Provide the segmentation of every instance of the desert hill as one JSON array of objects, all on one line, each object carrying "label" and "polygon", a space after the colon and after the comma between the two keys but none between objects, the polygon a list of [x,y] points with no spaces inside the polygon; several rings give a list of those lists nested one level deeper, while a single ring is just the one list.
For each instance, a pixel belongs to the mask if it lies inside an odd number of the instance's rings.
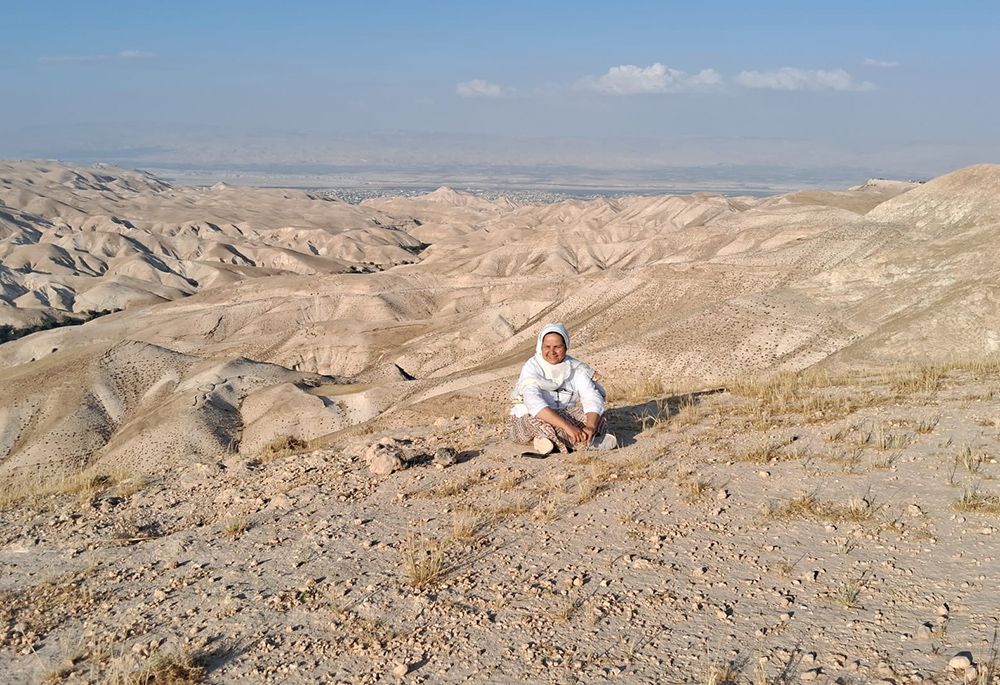
[{"label": "desert hill", "polygon": [[144,173],[103,165],[87,169],[56,162],[0,162],[0,323],[22,325],[67,312],[120,308],[177,299],[205,289],[259,276],[293,273],[308,275],[380,268],[412,260],[421,242],[393,225],[393,220],[380,212],[302,191],[234,188],[222,184],[206,189],[173,186]]},{"label": "desert hill", "polygon": [[[849,190],[802,192],[761,200],[700,193],[682,197],[641,197],[519,206],[473,198],[444,189],[420,198],[378,201],[355,207],[306,193],[275,190],[174,188],[140,173],[13,162],[5,175],[9,236],[4,243],[5,288],[26,292],[9,300],[8,311],[43,311],[59,303],[126,306],[126,310],[79,326],[43,332],[0,346],[2,373],[18,379],[0,401],[8,426],[35,425],[43,415],[53,363],[75,388],[100,387],[100,359],[127,341],[182,355],[186,361],[167,364],[159,379],[125,384],[182,382],[187,364],[227,364],[242,358],[287,369],[286,381],[321,401],[290,435],[305,439],[405,410],[431,420],[441,412],[502,416],[511,379],[532,348],[537,325],[552,319],[569,324],[575,353],[595,365],[618,388],[654,381],[668,387],[703,387],[748,374],[778,371],[991,352],[1000,344],[1000,325],[992,299],[1000,284],[994,274],[997,167],[972,167],[922,185],[873,181]],[[81,464],[124,449],[136,432],[95,404],[96,419],[80,420],[92,429],[60,433],[54,444]],[[1,467],[8,477],[26,473],[42,433],[22,432],[10,440]],[[237,412],[214,440],[198,440],[189,457],[210,457],[237,443],[248,419]],[[152,424],[206,420],[176,417],[183,403],[129,401],[124,412],[140,411]],[[342,273],[377,253],[387,261],[415,261],[372,273]],[[411,235],[435,221],[456,228],[429,245]],[[319,244],[319,235],[355,249],[315,254],[300,247]],[[353,381],[335,391],[307,388],[318,375]],[[153,450],[152,462],[174,460],[182,450],[168,440]],[[55,207],[44,216],[12,205],[17,200]],[[70,213],[70,207],[98,207],[107,220]],[[150,260],[169,266],[107,275]],[[21,258],[20,247],[46,252],[34,262]],[[237,407],[257,389],[234,389]],[[135,303],[128,294],[142,288],[149,298]],[[167,224],[187,204],[186,222]],[[243,451],[258,448],[244,436]],[[112,204],[131,209],[110,215]]]},{"label": "desert hill", "polygon": [[[808,191],[761,199],[705,194],[517,205],[442,189],[423,197],[372,201],[356,207],[320,195],[280,190],[176,187],[138,171],[11,161],[0,175],[0,317],[9,327],[94,308],[120,311],[0,343],[0,666],[12,682],[473,682],[767,682],[1000,683],[995,601],[998,459],[1000,167],[980,164],[919,185],[875,179],[846,190]],[[566,322],[574,354],[597,367],[610,391],[608,418],[622,449],[529,459],[499,435],[511,385],[543,322]],[[394,472],[371,468],[377,455],[392,456]]]}]

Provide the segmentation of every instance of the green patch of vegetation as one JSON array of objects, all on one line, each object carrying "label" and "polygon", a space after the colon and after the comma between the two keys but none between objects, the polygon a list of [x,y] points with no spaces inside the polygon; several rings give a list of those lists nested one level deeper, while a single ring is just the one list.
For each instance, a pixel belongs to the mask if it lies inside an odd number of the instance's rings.
[{"label": "green patch of vegetation", "polygon": [[97,318],[120,311],[122,309],[105,309],[103,310],[91,310],[76,314],[64,314],[57,318],[32,326],[18,328],[7,324],[0,325],[0,344],[13,341],[34,333],[66,326],[80,325]]}]

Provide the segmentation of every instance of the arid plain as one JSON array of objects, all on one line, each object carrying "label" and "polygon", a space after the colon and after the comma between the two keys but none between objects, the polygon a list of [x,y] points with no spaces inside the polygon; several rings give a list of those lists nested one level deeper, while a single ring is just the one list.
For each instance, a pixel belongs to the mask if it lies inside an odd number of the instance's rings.
[{"label": "arid plain", "polygon": [[[763,199],[709,194],[521,204],[442,189],[423,196],[349,202],[298,190],[176,186],[139,171],[46,162],[0,161],[0,324],[15,332],[69,315],[118,310],[83,323],[37,332],[0,345],[0,672],[8,682],[605,682],[996,682],[997,578],[1000,573],[1000,275],[1000,166],[975,165],[922,184],[874,180],[846,190],[802,191]],[[623,448],[531,461],[502,439],[510,386],[547,321],[564,321],[573,335],[572,353],[598,369],[610,391],[610,420]],[[388,452],[399,469],[377,476],[368,466]]]}]

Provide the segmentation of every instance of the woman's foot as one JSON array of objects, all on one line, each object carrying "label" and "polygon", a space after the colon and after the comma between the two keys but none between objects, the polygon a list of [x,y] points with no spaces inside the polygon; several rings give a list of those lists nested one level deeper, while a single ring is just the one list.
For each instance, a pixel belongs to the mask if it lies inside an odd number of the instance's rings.
[{"label": "woman's foot", "polygon": [[595,436],[591,441],[588,449],[595,450],[612,450],[618,447],[617,439],[612,433],[606,433],[599,436]]},{"label": "woman's foot", "polygon": [[539,436],[533,439],[533,448],[535,453],[545,455],[550,454],[555,448],[553,442],[547,438]]}]

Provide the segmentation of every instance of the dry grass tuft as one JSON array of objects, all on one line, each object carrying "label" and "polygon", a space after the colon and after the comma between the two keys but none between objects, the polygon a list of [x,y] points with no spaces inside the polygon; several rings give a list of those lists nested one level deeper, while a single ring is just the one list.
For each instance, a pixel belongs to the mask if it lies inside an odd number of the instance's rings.
[{"label": "dry grass tuft", "polygon": [[986,494],[979,492],[979,485],[977,484],[970,489],[964,490],[962,497],[953,504],[954,509],[964,512],[996,514],[1000,513],[1000,496],[992,494]]},{"label": "dry grass tuft", "polygon": [[581,504],[589,501],[595,497],[605,486],[591,478],[587,478],[579,481],[576,496],[576,503]]},{"label": "dry grass tuft", "polygon": [[692,504],[700,500],[713,489],[713,485],[711,481],[699,479],[695,479],[686,481],[680,484],[682,491],[682,495],[686,503]]},{"label": "dry grass tuft", "polygon": [[735,665],[730,662],[720,662],[714,661],[709,663],[701,677],[699,682],[703,685],[735,685],[740,679],[740,671]]},{"label": "dry grass tuft", "polygon": [[661,397],[668,394],[661,379],[649,378],[630,385],[609,385],[607,389],[607,401],[615,403],[624,403],[646,401],[655,397]]},{"label": "dry grass tuft", "polygon": [[207,672],[203,664],[204,658],[187,651],[179,655],[171,654],[157,654],[146,664],[137,668],[130,656],[122,657],[112,662],[104,685],[192,685],[202,682]]},{"label": "dry grass tuft", "polygon": [[839,604],[845,608],[860,608],[860,595],[864,587],[863,579],[858,580],[849,580],[842,585],[834,592],[833,599]]},{"label": "dry grass tuft", "polygon": [[832,462],[840,465],[843,472],[848,474],[855,473],[860,466],[862,461],[863,449],[856,447],[841,450],[829,457],[828,460]]},{"label": "dry grass tuft", "polygon": [[412,533],[408,536],[403,549],[403,562],[409,584],[415,588],[424,589],[436,586],[447,573],[442,546],[436,542],[421,535],[419,537]]},{"label": "dry grass tuft", "polygon": [[962,467],[970,474],[974,475],[979,473],[982,464],[986,462],[988,458],[984,453],[974,450],[971,446],[966,444],[959,448],[955,458],[956,465]]},{"label": "dry grass tuft", "polygon": [[259,457],[260,462],[267,462],[286,457],[309,449],[309,443],[301,439],[287,435],[277,437],[272,440],[262,448]]},{"label": "dry grass tuft", "polygon": [[243,534],[248,528],[247,520],[245,516],[236,516],[226,520],[223,526],[223,530],[226,535],[230,537],[237,537]]},{"label": "dry grass tuft", "polygon": [[9,508],[25,500],[35,500],[61,494],[79,495],[82,500],[90,500],[98,493],[112,487],[131,475],[123,469],[117,469],[98,471],[89,468],[54,482],[20,481],[5,484],[0,490],[0,510]]},{"label": "dry grass tuft", "polygon": [[941,366],[925,364],[914,367],[895,369],[887,379],[888,386],[899,395],[904,396],[921,393],[932,393],[937,391],[941,386],[946,369]]},{"label": "dry grass tuft", "polygon": [[569,623],[572,618],[577,612],[579,608],[579,603],[568,594],[558,599],[555,606],[546,613],[547,618],[555,622],[564,623]]},{"label": "dry grass tuft", "polygon": [[497,486],[497,490],[500,492],[507,492],[514,489],[522,483],[526,478],[525,474],[520,472],[508,472],[503,475]]},{"label": "dry grass tuft", "polygon": [[873,444],[876,449],[880,451],[886,451],[894,449],[904,449],[909,443],[909,437],[904,434],[897,434],[887,431],[884,427],[880,426],[874,433],[873,438]]},{"label": "dry grass tuft", "polygon": [[468,541],[478,539],[478,534],[482,527],[483,523],[483,519],[479,512],[471,508],[457,508],[452,513],[452,537],[457,540]]},{"label": "dry grass tuft", "polygon": [[414,493],[414,496],[422,498],[432,498],[436,499],[454,497],[466,493],[483,479],[485,472],[481,470],[477,470],[463,477],[444,481],[433,487]]},{"label": "dry grass tuft", "polygon": [[535,501],[527,497],[520,496],[513,499],[500,505],[491,512],[494,518],[501,519],[513,516],[520,516],[531,512],[535,504]]},{"label": "dry grass tuft", "polygon": [[820,521],[853,521],[858,522],[870,520],[876,512],[873,499],[868,495],[861,497],[852,497],[844,504],[820,500],[813,494],[806,494],[788,500],[782,503],[773,503],[767,506],[763,513],[765,518],[785,521],[798,519]]},{"label": "dry grass tuft", "polygon": [[741,452],[737,454],[735,460],[741,462],[747,463],[762,464],[779,461],[786,461],[798,458],[798,454],[791,454],[780,451],[785,447],[796,440],[797,436],[789,436],[777,441],[770,441]]},{"label": "dry grass tuft", "polygon": [[927,434],[933,432],[939,423],[940,421],[940,417],[934,416],[935,417],[922,418],[917,421],[914,428],[919,434]]}]

